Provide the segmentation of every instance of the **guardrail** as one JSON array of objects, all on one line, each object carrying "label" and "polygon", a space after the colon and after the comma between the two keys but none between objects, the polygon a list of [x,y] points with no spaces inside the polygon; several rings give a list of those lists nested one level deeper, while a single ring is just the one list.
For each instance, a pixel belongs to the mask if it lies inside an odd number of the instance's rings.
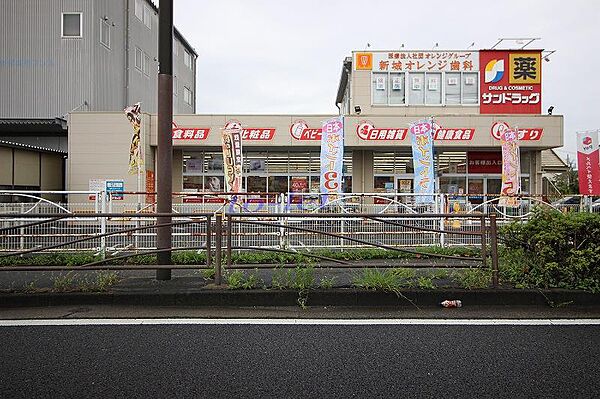
[{"label": "guardrail", "polygon": [[[224,270],[241,267],[232,265],[232,251],[268,251],[299,254],[324,261],[317,267],[364,267],[310,253],[313,248],[375,248],[409,253],[414,255],[439,259],[442,263],[431,263],[425,267],[492,267],[493,287],[498,284],[497,226],[495,214],[443,214],[387,213],[383,214],[309,213],[223,213],[209,213],[165,214],[151,213],[0,214],[1,257],[16,256],[53,251],[69,251],[85,249],[96,251],[104,259],[76,267],[62,266],[24,266],[4,267],[0,270],[76,270],[109,269],[186,269],[212,268],[214,254],[214,265],[224,265]],[[206,251],[206,265],[106,265],[105,263],[138,255],[154,254],[164,251],[190,251]],[[418,251],[418,247],[453,241],[480,249],[480,257],[459,257]],[[155,229],[169,225],[173,230],[171,249],[156,249]],[[215,267],[215,283],[220,284],[222,280],[222,267]],[[171,217],[172,223],[157,224],[158,217]],[[152,236],[153,241],[140,248],[139,243]],[[88,222],[92,221],[91,227],[96,227],[99,219],[100,231],[89,230]],[[366,267],[395,267],[389,264],[371,264]],[[412,267],[424,267],[422,263]],[[277,265],[262,265],[271,268]]]}]

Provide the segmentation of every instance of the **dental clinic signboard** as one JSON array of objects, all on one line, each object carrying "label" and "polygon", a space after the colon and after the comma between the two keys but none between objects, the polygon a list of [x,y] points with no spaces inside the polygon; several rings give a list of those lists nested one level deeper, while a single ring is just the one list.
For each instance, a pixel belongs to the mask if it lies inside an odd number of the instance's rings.
[{"label": "dental clinic signboard", "polygon": [[542,59],[540,50],[479,50],[480,79],[480,114],[540,114],[542,101],[541,90]]}]

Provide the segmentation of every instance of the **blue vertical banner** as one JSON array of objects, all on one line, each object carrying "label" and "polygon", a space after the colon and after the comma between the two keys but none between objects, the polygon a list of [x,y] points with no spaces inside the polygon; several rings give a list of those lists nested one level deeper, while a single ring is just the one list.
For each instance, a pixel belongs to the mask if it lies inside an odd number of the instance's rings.
[{"label": "blue vertical banner", "polygon": [[321,149],[320,156],[321,171],[320,180],[320,192],[325,195],[325,202],[329,201],[334,196],[342,192],[342,173],[343,161],[344,139],[344,133],[343,116],[329,119],[323,122],[322,127]]},{"label": "blue vertical banner", "polygon": [[416,195],[415,203],[432,203],[435,183],[434,163],[433,154],[433,120],[420,120],[410,124],[410,129],[412,148],[414,171],[414,192]]}]

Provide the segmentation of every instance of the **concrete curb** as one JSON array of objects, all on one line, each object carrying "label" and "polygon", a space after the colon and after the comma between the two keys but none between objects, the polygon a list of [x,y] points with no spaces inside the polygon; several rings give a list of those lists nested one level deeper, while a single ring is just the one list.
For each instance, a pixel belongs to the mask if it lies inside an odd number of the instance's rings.
[{"label": "concrete curb", "polygon": [[[400,297],[393,293],[341,288],[326,290],[312,290],[308,292],[306,306],[380,307],[413,307],[407,298],[419,307],[439,306],[440,302],[446,299],[460,299],[465,307],[474,306],[600,306],[600,294],[570,290],[515,290],[511,289],[493,290],[465,290],[457,289],[435,290],[405,290]],[[287,306],[298,306],[299,295],[297,291],[283,290],[251,290],[203,289],[160,292],[160,290],[149,292],[61,293],[20,293],[0,295],[0,308],[93,305],[133,305],[156,306],[200,306],[243,307],[260,306],[264,307]]]}]

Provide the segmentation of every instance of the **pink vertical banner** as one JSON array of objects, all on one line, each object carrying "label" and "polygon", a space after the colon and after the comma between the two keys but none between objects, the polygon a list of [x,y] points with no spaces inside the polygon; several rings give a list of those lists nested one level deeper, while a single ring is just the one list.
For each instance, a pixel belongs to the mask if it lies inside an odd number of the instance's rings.
[{"label": "pink vertical banner", "polygon": [[518,129],[506,129],[501,136],[502,160],[502,181],[501,196],[499,204],[505,206],[517,206],[516,199],[509,197],[513,197],[519,194],[520,188],[520,153],[517,136]]},{"label": "pink vertical banner", "polygon": [[578,151],[577,156],[579,185],[579,190],[580,194],[589,195],[600,195],[600,152],[598,142],[598,131],[591,132],[577,132],[577,143]]}]

